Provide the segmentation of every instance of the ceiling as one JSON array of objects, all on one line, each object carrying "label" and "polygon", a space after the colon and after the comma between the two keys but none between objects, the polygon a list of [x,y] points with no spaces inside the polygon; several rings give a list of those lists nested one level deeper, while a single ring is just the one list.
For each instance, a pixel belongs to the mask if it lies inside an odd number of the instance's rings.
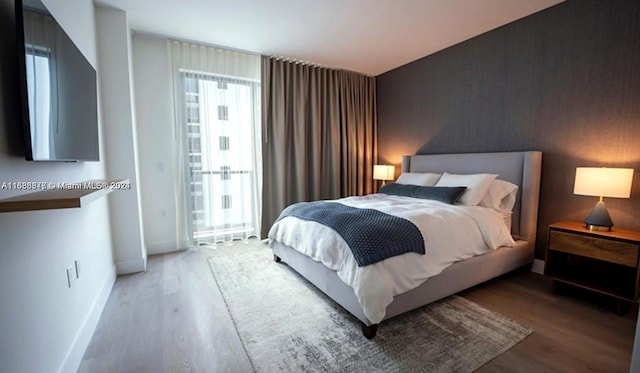
[{"label": "ceiling", "polygon": [[321,65],[355,71],[371,75],[377,75],[559,3],[565,0],[234,0],[96,0],[99,5],[105,5],[126,11],[131,29],[268,55],[279,56],[313,62]]}]

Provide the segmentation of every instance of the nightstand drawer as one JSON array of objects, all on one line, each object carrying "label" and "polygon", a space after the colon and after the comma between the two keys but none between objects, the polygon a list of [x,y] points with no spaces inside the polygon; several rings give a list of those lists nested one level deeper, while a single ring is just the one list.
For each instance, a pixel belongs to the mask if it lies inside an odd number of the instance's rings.
[{"label": "nightstand drawer", "polygon": [[549,249],[591,258],[632,267],[636,267],[638,258],[638,245],[626,242],[600,238],[554,230],[550,230],[549,245]]}]

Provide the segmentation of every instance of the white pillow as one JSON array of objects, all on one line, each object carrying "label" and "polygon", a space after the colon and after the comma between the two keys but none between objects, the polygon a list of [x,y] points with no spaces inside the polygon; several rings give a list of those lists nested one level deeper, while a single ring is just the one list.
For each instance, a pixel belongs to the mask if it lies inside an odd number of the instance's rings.
[{"label": "white pillow", "polygon": [[510,212],[501,212],[502,219],[505,225],[509,232],[511,232],[512,226],[512,213]]},{"label": "white pillow", "polygon": [[396,183],[403,184],[422,186],[434,186],[437,182],[441,175],[436,173],[402,173],[397,180]]},{"label": "white pillow", "polygon": [[488,207],[500,212],[511,212],[515,204],[518,186],[512,183],[503,180],[495,179],[492,183],[487,193],[479,203],[480,206]]},{"label": "white pillow", "polygon": [[[492,232],[488,235],[490,238],[486,243],[490,248],[495,249],[502,246],[512,247],[516,245],[516,244],[510,232],[511,232],[510,214],[500,214],[506,226],[504,226],[493,224],[486,228]],[[506,227],[507,222],[510,226]],[[506,217],[509,215],[509,218]]]},{"label": "white pillow", "polygon": [[492,183],[498,175],[494,174],[449,174],[445,172],[438,181],[435,186],[464,186],[468,188],[460,198],[457,203],[468,206],[476,206],[483,198],[487,193]]}]

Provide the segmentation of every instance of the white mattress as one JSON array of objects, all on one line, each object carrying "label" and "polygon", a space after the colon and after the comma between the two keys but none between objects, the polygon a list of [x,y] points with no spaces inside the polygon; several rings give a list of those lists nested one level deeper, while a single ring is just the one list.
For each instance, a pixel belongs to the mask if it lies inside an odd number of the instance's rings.
[{"label": "white mattress", "polygon": [[346,205],[363,208],[371,208],[410,220],[416,225],[422,234],[425,242],[425,255],[409,253],[387,259],[369,266],[358,267],[354,257],[344,240],[332,229],[320,224],[293,217],[286,217],[274,224],[269,234],[270,242],[277,241],[294,248],[301,253],[335,271],[341,280],[352,288],[367,318],[373,323],[378,323],[384,318],[387,307],[396,295],[404,293],[417,287],[429,278],[437,275],[455,262],[486,253],[501,246],[514,246],[515,243],[504,224],[502,215],[489,208],[450,205],[435,201],[379,194],[373,194],[362,197],[352,197],[336,200]]}]

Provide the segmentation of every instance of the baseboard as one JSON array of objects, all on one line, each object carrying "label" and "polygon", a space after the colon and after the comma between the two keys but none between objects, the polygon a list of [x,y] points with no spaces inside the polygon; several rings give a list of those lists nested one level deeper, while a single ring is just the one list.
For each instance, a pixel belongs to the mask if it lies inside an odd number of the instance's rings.
[{"label": "baseboard", "polygon": [[183,248],[178,247],[176,242],[164,242],[148,243],[147,241],[146,246],[148,255],[154,255],[186,250],[189,246],[186,243]]},{"label": "baseboard", "polygon": [[77,372],[86,350],[90,342],[94,332],[97,326],[101,315],[107,302],[116,279],[116,271],[114,265],[112,269],[108,274],[99,290],[89,311],[70,347],[68,352],[58,370],[59,373],[72,372]]},{"label": "baseboard", "polygon": [[142,272],[146,270],[146,265],[147,261],[145,256],[145,258],[135,259],[136,260],[122,261],[116,262],[116,271],[118,275],[129,274],[133,273]]},{"label": "baseboard", "polygon": [[544,269],[545,261],[543,260],[538,259],[534,259],[531,269],[532,272],[540,274],[544,274]]}]

